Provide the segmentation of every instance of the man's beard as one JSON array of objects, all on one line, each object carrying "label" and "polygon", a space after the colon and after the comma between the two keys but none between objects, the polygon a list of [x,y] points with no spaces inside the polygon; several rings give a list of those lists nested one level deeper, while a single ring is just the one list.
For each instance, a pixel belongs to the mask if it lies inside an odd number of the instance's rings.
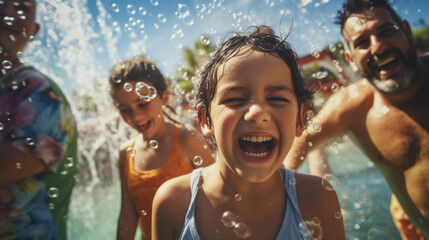
[{"label": "man's beard", "polygon": [[[392,94],[401,93],[405,91],[410,87],[415,75],[416,70],[417,66],[417,56],[414,44],[411,41],[409,47],[404,55],[399,49],[395,48],[388,49],[383,53],[377,56],[371,56],[367,64],[366,71],[361,71],[364,77],[378,90],[383,93],[388,94]],[[404,71],[395,74],[391,76],[387,79],[383,80],[377,77],[376,70],[373,64],[376,62],[376,58],[381,59],[392,54],[397,56],[397,61],[402,62],[405,67]]]}]

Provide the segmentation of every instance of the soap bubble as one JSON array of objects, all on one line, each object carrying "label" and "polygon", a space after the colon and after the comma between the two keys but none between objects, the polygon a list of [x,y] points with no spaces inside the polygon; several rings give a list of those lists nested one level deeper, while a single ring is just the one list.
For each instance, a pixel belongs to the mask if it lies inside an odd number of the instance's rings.
[{"label": "soap bubble", "polygon": [[199,166],[201,166],[203,162],[203,158],[202,157],[197,155],[197,156],[194,157],[193,160],[194,165]]},{"label": "soap bubble", "polygon": [[149,146],[154,149],[156,149],[160,146],[158,146],[158,142],[155,140],[150,140],[149,142]]},{"label": "soap bubble", "polygon": [[127,82],[128,83],[123,84],[125,85],[123,86],[125,91],[127,92],[131,92],[132,90],[132,85],[131,84]]},{"label": "soap bubble", "polygon": [[59,194],[59,190],[57,188],[53,187],[49,188],[49,189],[47,193],[50,198],[57,198]]},{"label": "soap bubble", "polygon": [[235,194],[234,199],[237,201],[241,201],[242,200],[242,196],[239,194]]},{"label": "soap bubble", "polygon": [[244,223],[240,222],[239,222],[234,225],[234,233],[237,237],[242,238],[247,238],[251,236],[251,232],[249,227]]},{"label": "soap bubble", "polygon": [[11,69],[13,65],[11,61],[7,60],[3,60],[2,63],[2,68],[6,69],[7,70]]},{"label": "soap bubble", "polygon": [[112,10],[116,13],[118,13],[120,11],[119,7],[116,3],[112,3]]},{"label": "soap bubble", "polygon": [[229,211],[225,211],[222,215],[221,220],[224,226],[230,228],[234,226],[236,222],[235,221],[236,219],[235,214]]},{"label": "soap bubble", "polygon": [[129,14],[134,15],[136,12],[135,7],[133,5],[129,4],[127,6],[127,10]]},{"label": "soap bubble", "polygon": [[322,186],[327,190],[331,191],[335,191],[337,189],[339,185],[339,181],[338,180],[334,175],[328,173],[324,175],[323,174],[322,181]]}]

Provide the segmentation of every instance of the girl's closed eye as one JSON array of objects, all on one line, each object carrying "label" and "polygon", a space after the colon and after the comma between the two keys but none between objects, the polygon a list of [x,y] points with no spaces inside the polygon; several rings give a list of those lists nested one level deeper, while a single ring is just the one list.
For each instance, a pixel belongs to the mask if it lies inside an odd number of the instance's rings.
[{"label": "girl's closed eye", "polygon": [[119,108],[119,111],[122,113],[128,113],[130,110],[130,108]]}]

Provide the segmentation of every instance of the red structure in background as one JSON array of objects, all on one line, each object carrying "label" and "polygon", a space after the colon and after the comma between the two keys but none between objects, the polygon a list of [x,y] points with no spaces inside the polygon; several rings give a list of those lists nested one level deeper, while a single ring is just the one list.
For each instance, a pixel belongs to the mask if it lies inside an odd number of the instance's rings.
[{"label": "red structure in background", "polygon": [[336,91],[337,87],[348,85],[351,81],[351,79],[346,73],[340,65],[338,61],[333,58],[328,52],[323,51],[318,54],[317,58],[316,56],[310,55],[300,58],[299,63],[302,67],[304,72],[304,78],[307,80],[319,85],[320,89],[325,97],[329,97],[331,95]]}]

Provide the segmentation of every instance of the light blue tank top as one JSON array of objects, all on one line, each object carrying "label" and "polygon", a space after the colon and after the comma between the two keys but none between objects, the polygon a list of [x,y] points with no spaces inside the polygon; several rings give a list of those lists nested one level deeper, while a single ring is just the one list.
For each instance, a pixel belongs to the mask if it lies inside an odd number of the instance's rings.
[{"label": "light blue tank top", "polygon": [[[282,225],[280,230],[275,240],[292,239],[305,239],[303,240],[312,239],[311,235],[299,212],[296,194],[294,171],[285,168],[285,173],[284,186],[287,193],[287,206]],[[194,214],[195,212],[195,201],[198,190],[198,185],[200,178],[201,167],[192,171],[190,185],[191,183],[191,199],[188,211],[187,212],[181,234],[179,239],[188,240],[192,239],[195,240],[200,240],[200,238],[196,227]],[[280,172],[283,169],[279,169]]]}]

